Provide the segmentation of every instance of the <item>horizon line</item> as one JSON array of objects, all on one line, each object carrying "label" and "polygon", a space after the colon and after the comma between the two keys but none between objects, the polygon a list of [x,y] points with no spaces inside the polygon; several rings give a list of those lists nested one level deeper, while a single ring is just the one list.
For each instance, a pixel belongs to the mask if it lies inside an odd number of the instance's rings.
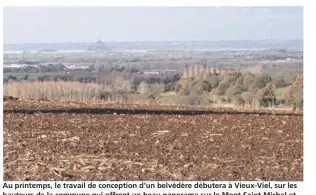
[{"label": "horizon line", "polygon": [[[172,40],[166,41],[168,40],[162,41],[103,41],[100,39],[103,43],[139,43],[144,42],[142,43],[151,42],[192,42],[226,42],[245,41],[304,41],[303,37],[302,39],[252,39],[228,40],[230,39],[224,40],[192,40],[182,41],[176,40],[170,41]],[[75,42],[71,41],[69,42],[33,42],[15,43],[3,43],[3,45],[12,45],[31,44],[62,44],[66,43],[70,44],[72,43],[79,44],[94,43],[98,41],[88,42]]]}]

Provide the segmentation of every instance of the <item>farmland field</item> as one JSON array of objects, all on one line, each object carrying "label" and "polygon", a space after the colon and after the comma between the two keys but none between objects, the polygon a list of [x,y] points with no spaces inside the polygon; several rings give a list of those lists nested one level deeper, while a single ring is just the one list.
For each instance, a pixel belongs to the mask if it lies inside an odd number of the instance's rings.
[{"label": "farmland field", "polygon": [[277,88],[276,91],[276,98],[278,99],[282,99],[284,95],[285,87],[279,87],[281,88]]},{"label": "farmland field", "polygon": [[125,105],[85,102],[31,101],[5,101],[4,108],[4,180],[157,180],[248,180],[303,181],[303,114],[299,112],[260,110],[240,110],[200,107],[190,107],[131,105]]}]

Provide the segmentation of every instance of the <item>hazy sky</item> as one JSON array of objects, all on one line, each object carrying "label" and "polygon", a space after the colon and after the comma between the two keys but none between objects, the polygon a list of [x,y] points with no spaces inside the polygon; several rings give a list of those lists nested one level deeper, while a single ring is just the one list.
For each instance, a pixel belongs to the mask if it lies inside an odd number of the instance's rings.
[{"label": "hazy sky", "polygon": [[100,38],[103,42],[128,41],[173,41],[244,40],[281,39],[303,39],[303,7],[4,7],[4,43],[41,43],[64,42],[93,42]]}]

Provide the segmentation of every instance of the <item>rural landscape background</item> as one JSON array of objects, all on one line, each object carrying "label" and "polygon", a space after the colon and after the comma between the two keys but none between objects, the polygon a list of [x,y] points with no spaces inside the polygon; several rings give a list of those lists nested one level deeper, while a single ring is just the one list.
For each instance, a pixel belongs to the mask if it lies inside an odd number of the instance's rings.
[{"label": "rural landscape background", "polygon": [[[263,43],[269,47],[273,46],[279,48],[267,49],[252,49],[261,46],[260,42],[250,43],[246,41],[232,42],[202,42],[192,43],[188,42],[182,43],[172,42],[164,43],[136,43],[116,44],[124,51],[113,51],[107,48],[103,42],[99,40],[85,48],[78,44],[71,44],[72,48],[79,47],[81,51],[66,50],[70,53],[62,53],[49,48],[56,45],[62,48],[68,48],[59,44],[30,46],[29,50],[19,54],[4,54],[4,95],[12,96],[26,100],[38,99],[47,100],[65,100],[104,101],[137,104],[199,105],[216,106],[228,106],[254,108],[265,107],[303,109],[303,96],[302,92],[303,80],[303,58],[302,43],[298,41]],[[244,49],[207,51],[210,44],[217,48],[230,47],[245,47]],[[32,53],[31,50],[40,47],[44,47],[43,51]],[[123,50],[124,46],[135,50],[131,52]],[[9,46],[4,47],[21,49],[21,46]],[[281,48],[288,44],[294,48]],[[138,51],[141,47],[144,51]]]},{"label": "rural landscape background", "polygon": [[[271,7],[253,8],[197,8],[183,8],[156,8],[167,15],[173,9],[179,14],[176,18],[186,18],[182,14],[190,13],[184,22],[179,19],[177,24],[179,29],[191,22],[193,31],[203,35],[204,25],[214,23],[213,40],[204,40],[158,41],[104,41],[98,36],[94,42],[34,43],[4,43],[3,65],[4,85],[4,168],[6,180],[280,180],[303,180],[303,45],[302,28],[297,21],[302,21],[302,8],[275,8]],[[4,34],[10,42],[19,36],[35,40],[43,35],[49,28],[38,21],[38,27],[30,25],[30,29],[44,28],[37,38],[27,34],[19,34],[17,25],[24,25],[16,16],[29,10],[34,16],[42,10],[50,10],[45,21],[55,28],[61,25],[54,20],[67,12],[66,8],[6,8],[4,18]],[[154,23],[164,32],[170,24],[163,17],[157,19],[155,10],[148,17],[148,25]],[[198,21],[196,13],[221,13],[218,9],[224,10],[219,21]],[[249,28],[242,32],[226,25],[232,18],[223,15],[226,11],[241,18],[232,23]],[[79,19],[64,32],[64,37],[81,24]],[[92,9],[99,13],[102,8],[86,8],[86,18]],[[261,30],[253,30],[254,21],[260,23]],[[225,28],[229,33],[225,40],[220,37]],[[90,35],[91,31],[83,30],[83,37]],[[147,14],[153,8],[143,8],[143,12]],[[137,23],[138,27],[146,31],[147,27]],[[253,16],[253,22],[247,21],[248,16]],[[75,8],[68,8],[69,13],[74,13]],[[178,34],[174,36],[184,37],[185,32]],[[125,7],[124,10],[142,9]],[[125,16],[126,22],[134,20]],[[265,17],[273,22],[262,21]],[[291,29],[285,36],[281,33]],[[252,39],[242,39],[246,37],[257,37]],[[97,19],[96,24],[103,26]]]}]

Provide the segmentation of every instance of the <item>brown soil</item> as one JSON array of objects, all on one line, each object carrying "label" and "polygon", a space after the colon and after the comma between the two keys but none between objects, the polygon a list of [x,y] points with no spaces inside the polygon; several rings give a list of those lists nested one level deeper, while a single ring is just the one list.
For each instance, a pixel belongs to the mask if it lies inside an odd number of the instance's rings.
[{"label": "brown soil", "polygon": [[[265,111],[237,110],[191,107],[149,106],[90,103],[30,101],[11,101],[4,105],[4,180],[11,180],[214,180],[246,180],[303,181],[303,118],[302,113],[282,112],[274,112],[269,114]],[[110,114],[104,114],[103,110],[110,110]]]}]

